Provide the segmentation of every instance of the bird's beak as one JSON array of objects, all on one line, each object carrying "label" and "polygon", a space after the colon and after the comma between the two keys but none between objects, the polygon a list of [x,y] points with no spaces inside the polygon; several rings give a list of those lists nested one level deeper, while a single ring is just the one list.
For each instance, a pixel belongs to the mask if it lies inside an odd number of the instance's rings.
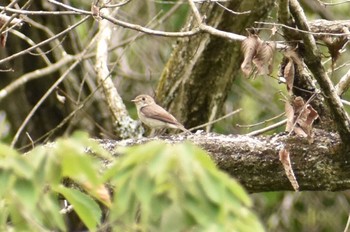
[{"label": "bird's beak", "polygon": [[132,102],[136,102],[138,100],[134,99],[132,100],[130,101]]}]

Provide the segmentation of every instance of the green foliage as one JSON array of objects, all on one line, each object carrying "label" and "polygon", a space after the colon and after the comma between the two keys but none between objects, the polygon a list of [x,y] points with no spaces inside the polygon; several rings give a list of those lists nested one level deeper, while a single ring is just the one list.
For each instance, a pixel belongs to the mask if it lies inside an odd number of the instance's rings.
[{"label": "green foliage", "polygon": [[[71,215],[63,212],[60,203],[62,198],[67,200],[84,225],[91,231],[109,227],[114,231],[263,231],[262,227],[254,214],[250,211],[251,201],[243,189],[236,181],[217,169],[215,165],[204,151],[189,143],[173,145],[157,142],[121,149],[117,151],[123,155],[117,158],[112,156],[93,141],[84,133],[76,133],[73,137],[60,139],[51,145],[38,147],[23,156],[5,145],[0,144],[0,181],[2,186],[0,190],[0,231],[14,230],[19,231],[68,231],[65,218]],[[103,211],[109,209],[108,217],[102,220]],[[114,193],[112,198],[106,186]],[[87,150],[95,155],[88,155]],[[108,160],[110,165],[105,165]]]},{"label": "green foliage", "polygon": [[154,142],[149,144],[123,149],[124,156],[105,174],[107,179],[111,179],[112,184],[118,186],[114,195],[113,206],[110,216],[110,221],[115,222],[115,231],[135,230],[142,227],[145,231],[259,231],[263,230],[257,219],[247,208],[252,204],[246,193],[238,183],[217,169],[206,153],[202,150],[188,143],[176,145]]}]

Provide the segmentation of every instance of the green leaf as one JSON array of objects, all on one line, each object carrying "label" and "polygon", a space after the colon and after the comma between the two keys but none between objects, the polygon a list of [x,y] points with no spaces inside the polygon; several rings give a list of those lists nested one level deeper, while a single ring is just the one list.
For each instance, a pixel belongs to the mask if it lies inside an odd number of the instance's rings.
[{"label": "green leaf", "polygon": [[251,206],[251,201],[245,191],[239,184],[217,168],[206,152],[189,143],[172,145],[159,142],[153,142],[123,150],[123,155],[104,176],[104,180],[111,179],[114,186],[118,186],[114,189],[114,199],[110,217],[110,221],[118,221],[118,229],[122,230],[126,228],[142,228],[147,231],[236,231],[259,231],[264,230],[257,219],[247,206]]},{"label": "green leaf", "polygon": [[97,227],[100,223],[102,212],[98,204],[89,196],[75,189],[73,189],[67,188],[63,186],[59,186],[59,187],[55,189],[55,191],[63,195],[66,200],[72,205],[73,205],[74,210],[82,221],[88,228],[91,231],[96,231]]},{"label": "green leaf", "polygon": [[96,166],[99,161],[95,160],[85,152],[85,147],[73,140],[61,140],[57,145],[56,151],[61,158],[62,166],[62,175],[70,178],[80,183],[85,183],[87,182],[91,184],[95,187],[97,187],[102,183],[99,179],[97,167]]},{"label": "green leaf", "polygon": [[5,144],[0,142],[0,158],[7,157],[15,157],[19,156],[19,153],[15,150],[9,146]]},{"label": "green leaf", "polygon": [[6,229],[1,226],[5,226],[7,224],[9,215],[9,210],[7,204],[6,206],[6,201],[2,199],[1,201],[0,199],[0,213],[1,211],[0,216],[0,231],[7,231]]},{"label": "green leaf", "polygon": [[0,168],[0,181],[1,185],[0,192],[0,199],[7,193],[10,187],[14,181],[15,180],[13,176],[12,176],[10,171],[6,170],[1,170]]},{"label": "green leaf", "polygon": [[60,208],[58,204],[58,200],[57,197],[53,197],[53,194],[50,194],[46,193],[41,199],[39,206],[45,216],[44,220],[47,225],[51,228],[55,229],[57,228],[61,231],[66,231],[66,228],[62,213],[61,215],[60,212]]},{"label": "green leaf", "polygon": [[10,169],[11,169],[15,172],[14,174],[23,178],[26,178],[31,179],[34,174],[34,170],[30,163],[30,161],[26,160],[25,160],[23,156],[18,156],[20,157],[9,157],[6,161],[5,168]]},{"label": "green leaf", "polygon": [[21,202],[21,204],[27,208],[25,209],[32,213],[36,212],[36,205],[39,199],[39,194],[42,186],[34,185],[37,184],[33,181],[24,179],[17,179],[13,187],[14,194],[17,196],[17,201]]}]

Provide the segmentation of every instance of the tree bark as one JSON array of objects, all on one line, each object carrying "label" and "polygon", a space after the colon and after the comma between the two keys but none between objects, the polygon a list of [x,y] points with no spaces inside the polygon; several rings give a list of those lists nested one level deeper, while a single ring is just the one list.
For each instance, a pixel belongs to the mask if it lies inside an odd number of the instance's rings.
[{"label": "tree bark", "polygon": [[[188,128],[192,127],[205,123],[214,119],[221,114],[223,105],[230,90],[235,77],[240,74],[240,66],[242,57],[240,50],[241,43],[203,33],[189,38],[180,39],[167,64],[160,79],[157,91],[157,99],[168,109]],[[243,11],[253,9],[251,13],[247,14],[233,14],[227,11],[215,4],[207,3],[201,4],[200,13],[206,24],[223,31],[233,32],[239,34],[246,34],[245,29],[254,26],[254,22],[262,20],[267,16],[274,4],[274,1],[261,1],[257,0],[253,1],[246,0],[244,1],[230,1],[226,7],[234,11],[243,12]],[[189,21],[190,27],[196,26],[196,19],[192,17]],[[211,126],[206,127],[209,130]]]},{"label": "tree bark", "polygon": [[238,180],[248,191],[253,193],[269,191],[277,191],[294,190],[286,175],[282,164],[279,160],[279,152],[282,148],[286,148],[290,153],[291,164],[301,191],[336,191],[345,190],[350,188],[350,167],[349,152],[344,150],[338,134],[321,130],[315,130],[315,141],[310,145],[306,138],[281,134],[271,136],[255,137],[240,135],[223,135],[212,133],[199,132],[186,136],[182,134],[160,137],[136,139],[130,139],[121,141],[105,140],[99,140],[102,146],[116,155],[115,150],[118,147],[137,145],[156,140],[162,140],[168,143],[177,143],[189,141],[199,146],[208,152],[219,168]]}]

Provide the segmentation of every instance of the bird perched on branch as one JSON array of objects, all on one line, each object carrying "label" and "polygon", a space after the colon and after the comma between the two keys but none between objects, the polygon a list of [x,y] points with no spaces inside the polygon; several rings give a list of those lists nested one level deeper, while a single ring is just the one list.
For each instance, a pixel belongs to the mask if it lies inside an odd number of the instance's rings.
[{"label": "bird perched on branch", "polygon": [[168,112],[163,108],[155,103],[154,99],[148,95],[140,95],[135,98],[132,102],[134,102],[136,106],[139,119],[145,124],[151,128],[154,129],[168,128],[179,129],[185,132],[189,133],[189,130],[185,129],[183,125],[177,121],[175,117]]}]

